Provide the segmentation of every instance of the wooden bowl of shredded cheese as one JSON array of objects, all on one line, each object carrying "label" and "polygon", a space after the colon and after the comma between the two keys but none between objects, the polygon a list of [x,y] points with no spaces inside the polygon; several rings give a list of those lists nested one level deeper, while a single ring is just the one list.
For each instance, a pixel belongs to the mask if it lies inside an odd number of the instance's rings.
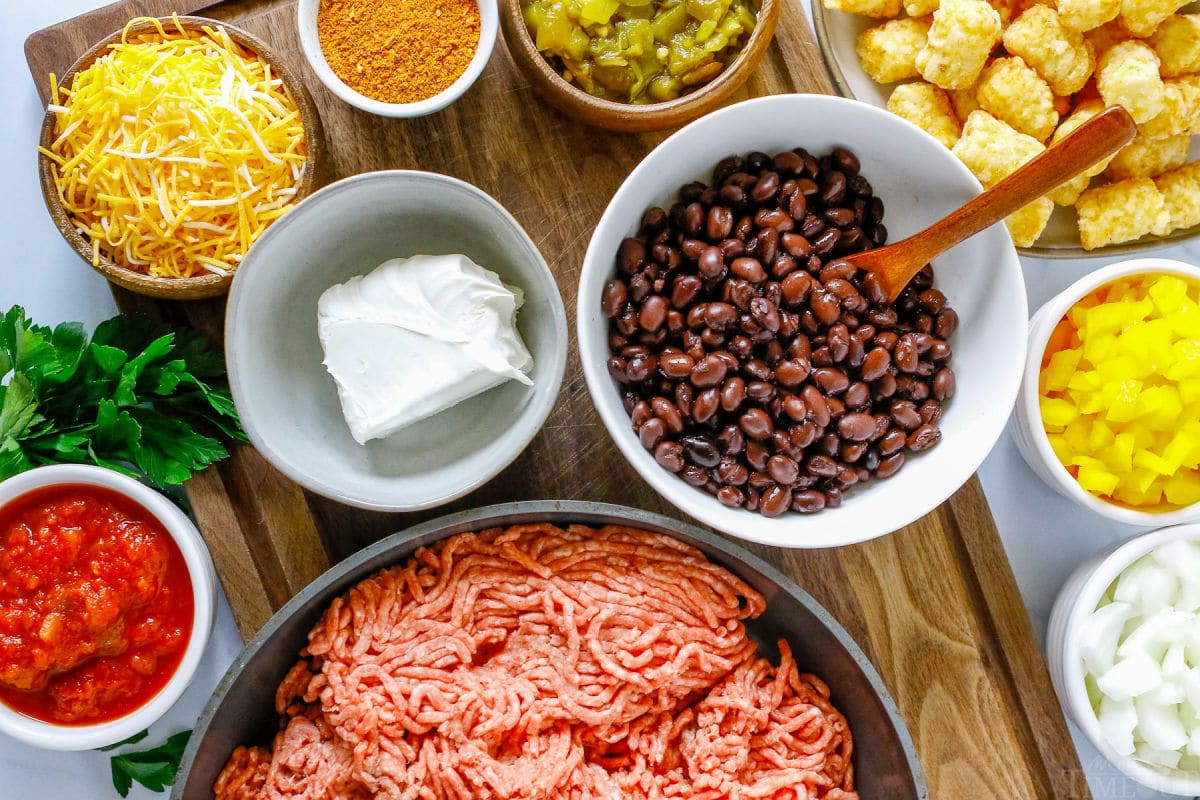
[{"label": "wooden bowl of shredded cheese", "polygon": [[298,75],[261,40],[227,24],[201,17],[136,18],[84,54],[59,82],[51,75],[51,100],[40,132],[39,171],[47,208],[65,238],[80,255],[111,282],[133,292],[168,299],[197,299],[225,294],[244,255],[267,227],[315,189],[323,145],[317,109]]}]

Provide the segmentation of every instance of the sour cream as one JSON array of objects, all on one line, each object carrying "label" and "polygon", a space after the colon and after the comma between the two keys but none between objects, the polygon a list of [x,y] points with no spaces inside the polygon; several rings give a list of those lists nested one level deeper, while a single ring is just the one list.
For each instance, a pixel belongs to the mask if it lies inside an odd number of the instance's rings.
[{"label": "sour cream", "polygon": [[497,274],[480,266],[464,255],[420,256],[386,261],[373,271],[327,289],[318,301],[318,333],[325,356],[323,363],[335,381],[343,413],[354,439],[361,444],[387,436],[511,379],[532,386],[528,374],[534,363],[516,328],[516,313],[524,301],[520,289],[504,285]]}]

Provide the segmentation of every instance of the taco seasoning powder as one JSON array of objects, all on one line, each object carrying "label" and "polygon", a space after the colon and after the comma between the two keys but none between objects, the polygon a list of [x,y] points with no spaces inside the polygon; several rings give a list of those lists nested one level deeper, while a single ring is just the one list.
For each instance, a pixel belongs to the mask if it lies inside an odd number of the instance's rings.
[{"label": "taco seasoning powder", "polygon": [[354,90],[370,98],[387,103],[407,103],[427,99],[446,89],[466,70],[478,46],[480,35],[480,13],[476,0],[322,0],[318,13],[317,27],[320,44],[326,60],[333,72]]}]

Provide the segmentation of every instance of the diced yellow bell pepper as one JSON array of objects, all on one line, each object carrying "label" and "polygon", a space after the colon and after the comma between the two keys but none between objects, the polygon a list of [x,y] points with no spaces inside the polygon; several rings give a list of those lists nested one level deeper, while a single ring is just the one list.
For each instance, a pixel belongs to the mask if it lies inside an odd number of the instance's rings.
[{"label": "diced yellow bell pepper", "polygon": [[1182,402],[1177,388],[1171,385],[1145,387],[1137,399],[1138,415],[1143,423],[1151,430],[1166,430],[1175,426],[1183,410]]},{"label": "diced yellow bell pepper", "polygon": [[1166,317],[1178,311],[1187,300],[1187,283],[1179,277],[1170,275],[1163,275],[1154,281],[1147,290],[1147,295],[1153,302],[1160,315]]},{"label": "diced yellow bell pepper", "polygon": [[1200,337],[1200,305],[1188,302],[1179,311],[1167,319],[1174,333],[1178,336],[1196,339]]},{"label": "diced yellow bell pepper", "polygon": [[1050,445],[1056,456],[1061,463],[1067,464],[1073,454],[1069,445],[1062,434],[1056,433],[1052,433],[1047,436]]},{"label": "diced yellow bell pepper", "polygon": [[1190,405],[1200,403],[1200,377],[1195,378],[1185,378],[1178,381],[1177,384],[1180,392],[1181,398],[1185,405]]},{"label": "diced yellow bell pepper", "polygon": [[1171,348],[1171,359],[1164,372],[1166,378],[1173,381],[1177,381],[1186,378],[1200,377],[1200,339],[1178,339]]},{"label": "diced yellow bell pepper", "polygon": [[1048,364],[1040,373],[1041,391],[1061,391],[1067,388],[1070,380],[1075,373],[1083,353],[1077,349],[1066,349],[1053,354]]},{"label": "diced yellow bell pepper", "polygon": [[1132,356],[1137,364],[1130,376],[1141,377],[1171,364],[1173,332],[1168,321],[1160,319],[1135,322],[1129,326],[1118,336],[1115,348],[1117,352]]},{"label": "diced yellow bell pepper", "polygon": [[1116,348],[1117,339],[1115,334],[1108,333],[1101,335],[1084,337],[1083,345],[1084,358],[1092,364],[1099,364],[1112,355]]},{"label": "diced yellow bell pepper", "polygon": [[1104,382],[1108,382],[1132,379],[1140,379],[1146,377],[1152,373],[1152,365],[1148,360],[1136,357],[1127,353],[1114,355],[1101,361],[1096,367],[1095,374]]},{"label": "diced yellow bell pepper", "polygon": [[1079,412],[1078,408],[1066,400],[1047,397],[1042,397],[1039,404],[1042,421],[1049,428],[1060,429],[1064,428],[1079,417]]},{"label": "diced yellow bell pepper", "polygon": [[1138,468],[1160,475],[1167,476],[1172,475],[1176,470],[1178,466],[1173,466],[1160,456],[1148,450],[1139,450],[1133,454],[1133,463],[1135,467],[1135,475]]},{"label": "diced yellow bell pepper", "polygon": [[1200,502],[1200,474],[1192,470],[1187,470],[1179,472],[1167,479],[1164,485],[1164,493],[1168,502],[1176,506],[1185,506]]},{"label": "diced yellow bell pepper", "polygon": [[1102,421],[1096,420],[1093,424],[1089,433],[1087,441],[1087,448],[1089,452],[1097,453],[1102,449],[1113,442],[1115,437],[1111,428]]},{"label": "diced yellow bell pepper", "polygon": [[1067,388],[1071,389],[1089,392],[1094,392],[1099,391],[1102,387],[1102,380],[1099,373],[1093,370],[1088,370],[1084,371],[1076,371],[1068,380]]},{"label": "diced yellow bell pepper", "polygon": [[1132,468],[1132,459],[1134,448],[1134,437],[1128,433],[1119,433],[1114,438],[1112,444],[1100,451],[1100,458],[1110,470],[1118,474],[1128,473]]},{"label": "diced yellow bell pepper", "polygon": [[1142,390],[1142,382],[1138,380],[1122,380],[1105,386],[1105,395],[1109,394],[1108,390],[1111,389],[1108,408],[1104,418],[1110,422],[1128,422],[1132,420],[1138,415],[1137,402]]},{"label": "diced yellow bell pepper", "polygon": [[1099,467],[1087,465],[1079,467],[1077,479],[1081,487],[1088,492],[1101,495],[1110,495],[1118,485],[1119,479],[1117,475],[1106,471],[1103,466]]},{"label": "diced yellow bell pepper", "polygon": [[1134,458],[1135,467],[1131,471],[1126,480],[1134,489],[1140,493],[1145,493],[1154,481],[1160,475],[1155,471],[1137,466],[1137,457],[1147,451],[1140,451],[1135,453]]},{"label": "diced yellow bell pepper", "polygon": [[1088,419],[1080,417],[1064,428],[1063,433],[1064,438],[1074,454],[1083,453],[1087,452],[1087,442],[1089,437],[1091,424]]}]

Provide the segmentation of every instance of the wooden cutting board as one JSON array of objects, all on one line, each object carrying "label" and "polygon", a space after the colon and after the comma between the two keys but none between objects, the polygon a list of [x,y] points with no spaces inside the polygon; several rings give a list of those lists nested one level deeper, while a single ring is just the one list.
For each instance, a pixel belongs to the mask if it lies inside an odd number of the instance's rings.
[{"label": "wooden cutting board", "polygon": [[[887,682],[915,740],[933,798],[1087,799],[1090,795],[979,482],[974,478],[940,509],[896,534],[865,544],[825,551],[754,550],[791,576],[829,609],[862,645]],[[479,82],[462,99],[443,112],[419,120],[387,120],[356,111],[327,92],[303,62],[295,22],[295,0],[126,0],[35,33],[25,43],[29,66],[45,102],[49,72],[62,74],[85,48],[138,15],[199,13],[233,22],[267,40],[301,69],[323,118],[333,178],[382,168],[416,168],[447,173],[481,186],[509,209],[541,248],[557,278],[567,309],[574,309],[578,269],[592,229],[624,176],[665,135],[618,135],[587,128],[547,108],[522,79],[501,42]],[[627,465],[606,434],[586,392],[573,333],[567,370],[558,403],[542,431],[519,459],[487,486],[442,509],[416,514],[379,514],[351,509],[306,493],[271,468],[251,447],[237,447],[230,459],[189,481],[187,491],[243,636],[254,633],[279,606],[332,563],[395,530],[452,510],[511,500],[561,498],[623,503],[678,517]],[[757,74],[738,97],[781,92],[831,93],[827,75],[798,0],[786,0],[772,47]],[[190,324],[218,339],[222,332],[224,300],[161,304],[118,291],[119,306]]]}]

